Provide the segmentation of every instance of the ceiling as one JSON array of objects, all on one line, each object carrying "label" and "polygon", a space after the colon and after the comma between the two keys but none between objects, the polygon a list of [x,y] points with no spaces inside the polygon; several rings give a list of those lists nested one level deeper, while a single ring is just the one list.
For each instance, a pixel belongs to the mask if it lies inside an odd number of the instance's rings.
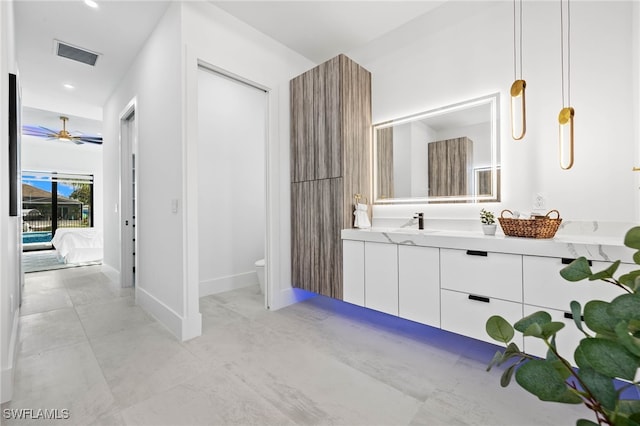
[{"label": "ceiling", "polygon": [[[49,119],[54,118],[54,123],[28,123],[56,127],[55,118],[61,115],[74,115],[100,120],[102,115],[102,107],[128,69],[151,32],[167,9],[169,2],[149,0],[136,1],[98,0],[99,6],[96,10],[86,6],[82,0],[15,0],[16,46],[24,105],[51,112]],[[318,64],[340,53],[346,53],[381,36],[442,4],[444,0],[400,1],[237,1],[210,1],[210,2]],[[101,54],[94,67],[56,56],[54,50],[54,39]],[[64,88],[64,83],[74,85],[73,89]],[[36,109],[30,116],[37,120]]]}]

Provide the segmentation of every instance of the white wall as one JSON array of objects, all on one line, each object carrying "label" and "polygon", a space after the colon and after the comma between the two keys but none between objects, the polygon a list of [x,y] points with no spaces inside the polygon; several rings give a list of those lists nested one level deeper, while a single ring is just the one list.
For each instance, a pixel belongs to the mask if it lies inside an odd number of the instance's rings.
[{"label": "white wall", "polygon": [[[105,263],[120,272],[120,229],[121,223],[119,204],[119,145],[120,115],[133,98],[137,98],[136,120],[138,127],[137,183],[138,193],[136,222],[137,236],[136,301],[167,326],[174,334],[181,336],[185,312],[183,292],[183,257],[182,234],[183,219],[182,142],[182,80],[180,22],[180,4],[173,2],[117,88],[104,106],[103,132],[104,190]],[[178,213],[172,213],[172,200],[178,200]]]},{"label": "white wall", "polygon": [[[632,24],[638,25],[637,15],[632,15],[632,1],[611,2],[607,1],[573,2],[571,7],[572,103],[576,111],[576,163],[570,171],[560,170],[557,150],[557,115],[561,108],[559,22],[557,2],[526,1],[524,9],[524,78],[527,82],[527,134],[523,142],[510,139],[508,90],[513,80],[512,49],[512,2],[447,2],[430,16],[417,19],[400,29],[348,54],[373,73],[373,121],[378,122],[497,92],[501,93],[502,203],[486,206],[498,211],[504,208],[526,211],[531,209],[534,195],[539,192],[545,194],[547,209],[558,209],[564,218],[578,220],[637,221],[638,190],[635,177],[631,171],[637,159],[636,123],[638,114],[636,99],[637,76],[631,73],[638,53],[631,48],[638,43],[632,39]],[[422,205],[427,217],[477,218],[479,207],[475,205]],[[374,208],[375,216],[410,217],[417,206],[382,206]]]},{"label": "white wall", "polygon": [[21,242],[20,221],[19,217],[9,217],[9,183],[7,178],[9,165],[8,144],[8,73],[17,73],[17,65],[15,59],[14,20],[13,3],[9,1],[0,1],[0,77],[0,100],[0,166],[0,172],[3,176],[0,180],[0,366],[1,370],[0,383],[0,402],[8,401],[12,398],[14,369],[16,360],[17,338],[19,311],[18,307],[20,286],[22,280],[21,269]]},{"label": "white wall", "polygon": [[21,158],[22,170],[37,171],[51,171],[63,173],[90,174],[94,176],[94,221],[93,226],[97,228],[103,228],[103,180],[102,146],[88,143],[79,145],[69,142],[46,140],[32,136],[22,136]]},{"label": "white wall", "polygon": [[198,200],[200,297],[251,285],[258,284],[254,263],[265,256],[265,171],[266,113],[267,97],[264,91],[239,82],[206,69],[201,68],[198,73],[198,175],[199,189]]},{"label": "white wall", "polygon": [[267,206],[267,279],[270,284],[267,303],[271,309],[276,309],[306,297],[307,293],[291,289],[290,220],[289,120],[289,79],[317,65],[214,6],[204,2],[183,2],[183,32],[186,48],[186,107],[185,111],[186,135],[186,161],[185,168],[187,184],[184,189],[190,214],[187,218],[185,264],[189,265],[190,276],[186,277],[189,289],[198,289],[198,257],[188,255],[197,252],[198,238],[197,196],[198,192],[197,165],[198,152],[197,147],[197,74],[198,62],[231,74],[268,90],[267,190],[269,202]]},{"label": "white wall", "polygon": [[[270,239],[268,251],[273,257],[272,267],[267,270],[268,278],[273,285],[268,304],[274,309],[303,297],[291,288],[290,270],[289,153],[289,79],[315,65],[311,62],[206,2],[178,2],[171,5],[130,69],[104,107],[104,143],[105,263],[120,271],[120,217],[116,210],[118,203],[119,157],[118,148],[119,114],[135,96],[138,131],[138,248],[136,256],[138,260],[136,296],[138,302],[182,340],[199,335],[201,323],[198,305],[199,266],[198,255],[197,78],[198,62],[206,63],[260,85],[269,91],[268,144],[267,156],[269,160],[267,190],[270,195],[268,232]],[[178,199],[178,213],[171,213],[171,199]]]}]

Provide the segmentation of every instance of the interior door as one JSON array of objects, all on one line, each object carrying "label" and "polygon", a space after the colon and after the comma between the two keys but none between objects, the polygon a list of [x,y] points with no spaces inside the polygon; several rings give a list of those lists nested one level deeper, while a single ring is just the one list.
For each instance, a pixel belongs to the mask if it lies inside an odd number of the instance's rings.
[{"label": "interior door", "polygon": [[136,239],[137,235],[136,228],[136,197],[137,193],[136,184],[136,171],[137,133],[135,109],[133,107],[123,115],[121,122],[121,186],[120,190],[121,222],[121,281],[122,287],[134,287],[136,282]]}]

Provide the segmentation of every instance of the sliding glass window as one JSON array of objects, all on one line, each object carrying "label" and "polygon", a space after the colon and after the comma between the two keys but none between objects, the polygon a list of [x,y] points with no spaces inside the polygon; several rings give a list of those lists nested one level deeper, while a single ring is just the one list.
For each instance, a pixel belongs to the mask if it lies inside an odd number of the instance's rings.
[{"label": "sliding glass window", "polygon": [[22,219],[23,246],[25,251],[30,250],[51,248],[51,240],[57,228],[68,228],[89,227],[93,226],[93,175],[88,175],[35,171],[22,171]]}]

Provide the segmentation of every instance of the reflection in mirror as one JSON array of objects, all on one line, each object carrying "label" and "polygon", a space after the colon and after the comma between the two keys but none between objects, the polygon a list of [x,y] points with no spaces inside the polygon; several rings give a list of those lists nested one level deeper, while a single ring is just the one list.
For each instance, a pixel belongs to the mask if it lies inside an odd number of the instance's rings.
[{"label": "reflection in mirror", "polygon": [[374,125],[374,203],[449,203],[494,202],[500,200],[500,172],[498,123],[499,93]]}]

